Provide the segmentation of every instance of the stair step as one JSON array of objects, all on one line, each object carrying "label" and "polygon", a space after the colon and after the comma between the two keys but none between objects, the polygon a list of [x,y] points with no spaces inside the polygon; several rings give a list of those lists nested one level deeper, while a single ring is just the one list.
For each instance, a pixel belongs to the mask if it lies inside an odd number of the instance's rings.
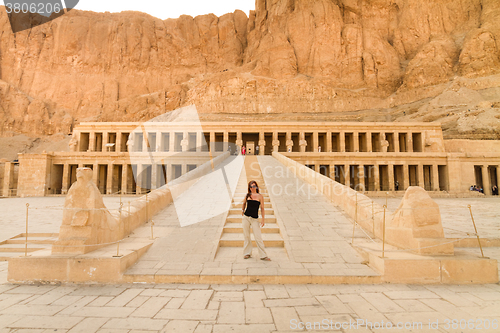
[{"label": "stair step", "polygon": [[[243,247],[244,242],[244,238],[243,234],[235,233],[227,233],[223,234],[219,243],[221,247]],[[262,233],[263,242],[266,247],[284,247],[284,242],[280,234],[274,233]],[[252,240],[252,246],[256,246],[255,242],[256,241]]]},{"label": "stair step", "polygon": [[[237,214],[233,215],[228,215],[226,219],[226,223],[241,223],[242,219],[242,215],[240,214]],[[276,216],[274,215],[266,215],[265,219],[265,223],[276,223]],[[261,217],[259,215],[259,222]]]},{"label": "stair step", "polygon": [[[28,244],[53,244],[58,238],[56,237],[52,238],[48,238],[39,237],[35,238],[28,238]],[[25,238],[17,238],[13,239],[10,239],[5,241],[1,243],[0,244],[24,244],[25,242]]]},{"label": "stair step", "polygon": [[[25,252],[25,248],[24,247],[22,248],[0,248],[0,252],[1,254],[0,256],[2,256],[6,253],[16,253],[16,254]],[[43,250],[46,248],[32,248],[28,247],[27,252],[33,252],[41,250]]]},{"label": "stair step", "polygon": [[[230,222],[224,225],[224,230],[223,228],[224,233],[243,233],[242,223]],[[279,228],[274,224],[268,224],[266,223],[265,227],[261,228],[261,233],[279,233]]]}]

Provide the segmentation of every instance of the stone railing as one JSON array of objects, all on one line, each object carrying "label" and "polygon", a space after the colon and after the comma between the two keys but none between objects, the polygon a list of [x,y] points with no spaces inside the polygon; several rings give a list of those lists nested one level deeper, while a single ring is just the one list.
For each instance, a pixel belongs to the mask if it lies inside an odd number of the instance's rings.
[{"label": "stone railing", "polygon": [[[103,205],[102,197],[95,184],[88,185],[93,188],[92,207],[80,206],[84,199],[88,203],[88,198],[79,197],[75,200],[71,190],[68,193],[65,204],[62,225],[60,229],[59,238],[52,247],[52,253],[65,253],[80,254],[90,252],[102,247],[122,240],[138,227],[148,221],[155,215],[172,203],[174,199],[185,191],[200,178],[210,172],[231,154],[226,152],[164,186],[138,198],[123,206],[121,210],[109,210]],[[91,183],[91,169],[88,173],[86,181]],[[79,179],[72,186],[79,186]]]},{"label": "stone railing", "polygon": [[[147,194],[142,196],[131,202],[130,216],[127,211],[128,207],[124,205],[121,215],[122,222],[125,227],[123,239],[139,226],[148,221],[155,215],[172,203],[174,199],[184,192],[202,177],[210,172],[227,158],[231,155],[227,152],[211,160],[210,160],[193,170],[172,181],[158,189],[156,189]],[[119,210],[111,210],[110,213],[119,220],[120,214]]]},{"label": "stone railing", "polygon": [[[376,203],[365,195],[354,190],[299,163],[277,152],[273,152],[273,157],[290,169],[296,176],[315,187],[319,192],[327,197],[334,204],[344,211],[350,217],[355,220],[363,229],[372,233],[378,238],[382,239],[383,233],[384,207]],[[386,211],[386,223],[390,221],[390,216],[391,212]]]}]

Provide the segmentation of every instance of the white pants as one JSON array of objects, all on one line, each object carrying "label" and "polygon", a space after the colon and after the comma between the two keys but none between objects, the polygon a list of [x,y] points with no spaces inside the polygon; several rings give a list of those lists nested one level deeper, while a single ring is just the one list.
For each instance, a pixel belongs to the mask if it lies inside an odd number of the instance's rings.
[{"label": "white pants", "polygon": [[250,233],[250,227],[252,228],[254,236],[259,252],[260,259],[267,257],[264,244],[262,239],[260,227],[258,219],[244,215],[243,216],[242,223],[244,238],[244,250],[243,248],[244,255],[252,255],[252,243]]}]

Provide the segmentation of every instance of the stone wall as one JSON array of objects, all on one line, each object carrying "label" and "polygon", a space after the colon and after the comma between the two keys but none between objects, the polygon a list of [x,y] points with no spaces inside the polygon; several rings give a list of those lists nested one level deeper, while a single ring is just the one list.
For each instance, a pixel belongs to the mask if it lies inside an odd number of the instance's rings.
[{"label": "stone wall", "polygon": [[18,185],[19,183],[18,192],[18,196],[22,197],[33,196],[42,196],[46,195],[49,188],[51,171],[50,169],[52,164],[51,155],[45,153],[41,154],[33,154],[27,155],[23,154],[19,154],[19,159],[20,163]]},{"label": "stone wall", "polygon": [[[212,168],[217,166],[229,156],[229,152],[226,152],[192,171],[187,173],[174,181],[132,201],[121,209],[113,210],[108,210],[103,207],[103,218],[107,224],[118,226],[113,230],[110,228],[103,228],[99,225],[91,226],[99,229],[99,237],[107,242],[115,242],[124,238],[141,225],[149,221],[159,212],[164,209],[201,177],[211,172]],[[85,241],[83,233],[78,239],[84,240],[75,246],[74,241],[75,234],[81,233],[81,226],[72,226],[69,220],[61,229],[60,237],[52,248],[52,253],[88,253],[108,244],[98,245],[92,238]],[[66,238],[61,238],[64,229],[64,235],[71,236]],[[102,203],[102,197],[98,200]],[[96,243],[96,246],[88,246]],[[100,193],[95,194],[100,197]]]},{"label": "stone wall", "polygon": [[446,152],[469,153],[477,153],[481,152],[494,153],[500,153],[500,140],[477,140],[455,139],[449,140],[444,140],[444,144]]}]

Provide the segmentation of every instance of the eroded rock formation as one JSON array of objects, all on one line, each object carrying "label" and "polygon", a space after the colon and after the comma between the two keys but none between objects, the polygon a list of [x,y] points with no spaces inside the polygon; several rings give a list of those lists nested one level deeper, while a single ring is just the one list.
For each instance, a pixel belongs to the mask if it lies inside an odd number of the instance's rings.
[{"label": "eroded rock formation", "polygon": [[[256,10],[247,15],[240,10],[218,17],[211,15],[163,20],[138,12],[98,13],[74,10],[55,20],[28,31],[13,34],[5,11],[0,9],[0,136],[9,131],[42,135],[70,132],[74,123],[82,121],[128,121],[147,120],[178,107],[194,103],[205,119],[232,119],[257,114],[277,120],[293,113],[305,117],[321,114],[324,119],[375,120],[444,120],[425,112],[436,108],[424,104],[447,91],[462,87],[477,90],[482,100],[471,107],[493,119],[492,127],[481,132],[487,137],[499,137],[494,114],[499,112],[500,95],[490,92],[500,86],[500,1],[490,0],[256,0]],[[455,120],[444,128],[452,135],[471,133],[475,127],[459,129]]]}]

